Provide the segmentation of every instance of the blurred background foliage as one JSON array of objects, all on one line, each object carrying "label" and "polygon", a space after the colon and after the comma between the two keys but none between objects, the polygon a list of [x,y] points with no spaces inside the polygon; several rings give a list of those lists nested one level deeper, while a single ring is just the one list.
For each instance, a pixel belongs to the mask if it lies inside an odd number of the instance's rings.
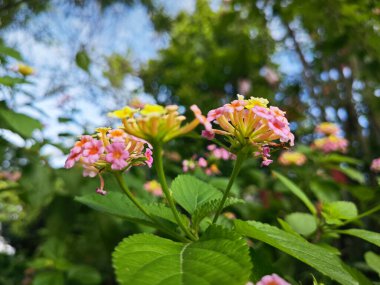
[{"label": "blurred background foliage", "polygon": [[[186,107],[196,103],[204,112],[230,100],[237,94],[269,98],[271,104],[285,110],[297,139],[297,149],[309,158],[303,167],[274,165],[270,167],[290,177],[316,204],[344,200],[353,201],[361,214],[375,206],[380,197],[377,177],[368,170],[372,159],[380,156],[380,80],[378,70],[380,63],[380,7],[378,1],[278,0],[256,1],[238,0],[222,1],[188,0],[182,6],[174,1],[133,0],[63,1],[4,0],[0,2],[0,176],[0,284],[116,284],[110,263],[110,253],[118,242],[127,235],[150,229],[93,211],[73,200],[75,196],[94,191],[98,185],[96,179],[83,179],[79,169],[64,170],[62,160],[77,135],[92,132],[98,124],[114,124],[104,115],[113,108],[156,101],[161,104],[176,104]],[[251,160],[245,165],[235,195],[243,197],[249,204],[230,208],[236,217],[278,224],[277,218],[285,219],[293,211],[305,212],[303,205],[257,161]],[[254,267],[254,276],[277,272],[293,280],[310,284],[312,273],[327,284],[329,280],[268,246],[259,244],[251,256],[264,265]],[[350,144],[347,155],[327,155],[313,151],[308,147],[315,137],[313,131],[317,123],[329,120],[341,126]],[[364,252],[378,250],[367,244],[346,236],[322,240],[323,245],[339,247],[344,260],[364,272],[370,279],[378,281],[379,264],[365,263]],[[194,154],[201,155],[207,143],[191,137],[171,143],[166,154],[168,172],[173,177],[182,172],[180,160],[190,158]],[[144,199],[153,199],[143,189],[144,180],[153,178],[150,172],[139,169],[127,175],[131,188]],[[356,224],[373,231],[379,231],[379,217],[374,215]],[[198,169],[195,174],[218,187],[226,184],[225,178],[208,176]],[[127,41],[120,36],[142,23],[148,23]],[[232,168],[229,161],[218,165],[226,177]],[[135,9],[142,12],[126,23],[122,18]],[[17,64],[27,62],[35,71],[31,74]],[[113,179],[107,179],[107,189],[116,188]],[[315,235],[310,235],[309,241],[320,242]]]}]

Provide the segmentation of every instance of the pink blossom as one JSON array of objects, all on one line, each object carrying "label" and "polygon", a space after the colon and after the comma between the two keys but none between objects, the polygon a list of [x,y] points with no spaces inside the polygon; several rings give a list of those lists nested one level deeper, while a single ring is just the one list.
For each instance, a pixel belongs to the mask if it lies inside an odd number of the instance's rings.
[{"label": "pink blossom", "polygon": [[256,285],[290,285],[290,283],[289,283],[276,274],[271,274],[273,275],[267,275],[263,277],[262,278],[259,282],[256,283]]},{"label": "pink blossom", "polygon": [[152,150],[149,148],[147,148],[145,152],[146,161],[146,165],[147,164],[149,168],[151,168],[153,163],[153,158],[152,154],[153,154]]},{"label": "pink blossom", "polygon": [[[237,99],[228,104],[224,105],[224,108],[226,112],[242,111],[247,104],[247,102],[246,101],[241,99]],[[242,96],[241,96],[242,98],[244,97]]]},{"label": "pink blossom", "polygon": [[111,169],[116,170],[121,170],[127,166],[129,164],[125,161],[129,158],[129,153],[125,148],[125,144],[120,142],[116,142],[111,144],[106,147],[107,152],[108,152],[105,158],[107,162],[111,163]]},{"label": "pink blossom", "polygon": [[113,142],[125,142],[125,137],[126,139],[127,135],[122,129],[111,129],[113,130],[109,130],[107,136],[108,138],[112,139]]},{"label": "pink blossom", "polygon": [[216,149],[218,147],[214,144],[210,144],[212,145],[208,145],[207,148],[209,151],[212,151]]},{"label": "pink blossom", "polygon": [[183,171],[186,172],[194,170],[196,165],[195,166],[195,162],[192,160],[183,160],[182,165]]},{"label": "pink blossom", "polygon": [[107,191],[103,190],[105,189],[97,188],[96,190],[96,194],[97,193],[104,196],[105,195],[107,194]]},{"label": "pink blossom", "polygon": [[83,135],[80,140],[76,142],[74,146],[70,151],[70,153],[65,163],[65,168],[72,168],[77,161],[79,161],[82,156],[83,148],[86,143],[92,141],[93,139],[92,137],[88,135]]},{"label": "pink blossom", "polygon": [[210,122],[208,121],[206,117],[202,115],[201,111],[197,105],[192,105],[190,108],[193,112],[195,116],[201,124],[203,124],[206,130],[210,132],[212,131],[212,126]]},{"label": "pink blossom", "polygon": [[202,157],[201,156],[198,160],[198,166],[202,168],[203,168],[207,167],[207,163],[208,164],[206,159]]},{"label": "pink blossom", "polygon": [[79,161],[82,155],[82,153],[80,150],[79,152],[73,148],[70,152],[70,153],[65,163],[64,167],[67,168],[72,168],[74,166],[75,162]]},{"label": "pink blossom", "polygon": [[144,189],[155,196],[160,197],[164,196],[163,195],[162,189],[160,184],[155,180],[153,180],[146,182],[144,185]]},{"label": "pink blossom", "polygon": [[268,159],[265,157],[264,157],[262,162],[261,165],[262,166],[266,166],[266,167],[270,165],[273,161],[273,160]]},{"label": "pink blossom", "polygon": [[347,151],[348,143],[349,142],[345,139],[334,135],[329,135],[331,136],[321,138],[314,140],[313,145],[312,143],[312,148],[316,149],[321,150],[325,153],[328,153],[338,151],[344,153]]},{"label": "pink blossom", "polygon": [[201,135],[206,138],[206,139],[211,140],[215,137],[215,133],[211,131],[206,130],[202,130],[202,131]]},{"label": "pink blossom", "polygon": [[226,111],[225,107],[220,107],[216,109],[214,109],[209,111],[207,115],[207,120],[210,122],[215,120],[219,117],[223,115]]},{"label": "pink blossom", "polygon": [[100,156],[104,151],[104,147],[102,141],[94,139],[91,139],[91,140],[85,143],[83,147],[83,151],[82,153],[83,157],[83,161],[88,164],[92,164],[99,160]]},{"label": "pink blossom", "polygon": [[288,166],[289,165],[295,165],[300,166],[304,164],[307,160],[306,156],[304,154],[297,152],[285,151],[281,153],[278,159],[279,163],[282,165]]},{"label": "pink blossom", "polygon": [[376,158],[378,159],[374,159],[371,164],[370,168],[372,171],[377,173],[380,172],[380,158]]}]

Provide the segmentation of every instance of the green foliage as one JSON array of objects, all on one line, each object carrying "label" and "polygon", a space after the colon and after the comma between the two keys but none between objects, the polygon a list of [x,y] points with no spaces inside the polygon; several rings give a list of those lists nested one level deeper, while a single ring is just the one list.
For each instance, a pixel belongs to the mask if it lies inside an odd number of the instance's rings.
[{"label": "green foliage", "polygon": [[339,233],[345,234],[357,237],[367,241],[376,245],[379,247],[380,247],[380,234],[375,232],[367,231],[369,230],[355,229],[349,229],[345,230],[340,230]]},{"label": "green foliage", "polygon": [[261,241],[270,245],[296,258],[309,265],[343,285],[353,284],[358,285],[359,283],[346,270],[342,262],[338,257],[327,250],[312,244],[308,242],[304,239],[291,234],[269,225],[253,221],[246,222],[238,220],[235,221],[236,231],[241,234]]},{"label": "green foliage", "polygon": [[184,244],[175,242],[152,235],[148,234],[143,234],[135,235],[125,239],[118,245],[113,254],[113,263],[115,268],[118,281],[123,285],[133,283],[137,285],[142,284],[158,284],[187,285],[200,284],[231,285],[235,284],[243,285],[248,279],[251,268],[247,245],[243,239],[235,233],[224,229],[214,226],[208,229],[204,236],[198,241],[191,243]]},{"label": "green foliage", "polygon": [[76,55],[75,59],[76,61],[77,66],[84,70],[84,71],[89,72],[89,68],[91,63],[91,60],[88,54],[85,49],[82,48]]},{"label": "green foliage", "polygon": [[279,179],[284,185],[289,190],[304,203],[309,210],[312,214],[316,214],[316,210],[314,206],[310,200],[300,188],[294,184],[294,183],[284,176],[274,171],[273,173],[275,177]]},{"label": "green foliage", "polygon": [[122,88],[124,79],[127,74],[132,73],[133,70],[131,64],[129,60],[123,56],[118,54],[113,54],[108,57],[107,56],[107,61],[108,69],[102,73],[108,79],[111,84],[112,87],[117,88]]},{"label": "green foliage", "polygon": [[366,252],[364,256],[366,262],[371,269],[378,273],[379,277],[380,275],[380,256],[372,252]]},{"label": "green foliage", "polygon": [[0,123],[0,127],[3,128],[8,129],[22,136],[23,137],[28,138],[32,136],[32,132],[36,129],[42,129],[42,124],[37,120],[23,114],[17,113],[9,109],[2,103],[0,106],[0,116],[1,120]]},{"label": "green foliage", "polygon": [[[194,228],[195,226],[196,229],[199,224],[206,216],[210,215],[216,211],[221,201],[221,199],[214,199],[216,200],[211,200],[206,202],[202,204],[198,207],[197,208],[192,215],[192,221]],[[240,199],[234,198],[227,198],[225,204],[224,203],[224,208],[228,207],[232,205],[244,203],[244,201]]]},{"label": "green foliage", "polygon": [[312,215],[305,213],[293,213],[286,216],[285,221],[298,233],[305,236],[308,236],[315,232],[317,228],[317,223],[316,218]]},{"label": "green foliage", "polygon": [[[103,196],[95,193],[80,197],[76,197],[75,200],[84,204],[99,211],[114,215],[128,220],[134,222],[140,223],[151,226],[155,226],[154,225],[151,220],[140,211],[123,193],[114,192],[110,192]],[[144,208],[146,208],[149,213],[160,218],[165,219],[169,221],[174,223],[176,222],[170,209],[164,205],[156,203],[158,204],[143,204]],[[186,217],[182,215],[182,219],[186,221]]]},{"label": "green foliage", "polygon": [[323,205],[323,213],[322,211],[323,216],[328,224],[338,224],[342,223],[342,220],[346,220],[355,218],[358,214],[358,212],[355,204],[351,202],[345,201],[337,201],[335,202],[327,203]]},{"label": "green foliage", "polygon": [[173,196],[177,203],[183,207],[188,213],[193,214],[199,207],[208,202],[222,197],[222,193],[215,188],[209,184],[189,175],[179,175],[172,183],[171,188]]}]

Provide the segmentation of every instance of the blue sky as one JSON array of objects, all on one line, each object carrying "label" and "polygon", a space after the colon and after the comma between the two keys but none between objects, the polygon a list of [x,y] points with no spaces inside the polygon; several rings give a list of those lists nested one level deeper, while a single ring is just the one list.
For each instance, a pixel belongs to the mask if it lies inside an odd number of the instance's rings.
[{"label": "blue sky", "polygon": [[[43,133],[35,135],[47,137],[59,143],[63,140],[57,135],[62,132],[69,132],[79,135],[83,130],[75,124],[57,124],[57,117],[68,115],[71,109],[78,109],[73,119],[84,123],[91,128],[110,123],[106,116],[100,114],[106,109],[110,110],[115,108],[115,102],[102,94],[98,89],[87,88],[91,84],[91,80],[95,80],[97,85],[107,85],[101,71],[105,68],[104,56],[114,53],[128,54],[133,64],[137,66],[156,56],[159,49],[165,47],[169,41],[168,35],[156,34],[149,19],[146,9],[140,5],[130,7],[120,4],[114,4],[103,13],[94,1],[84,9],[70,7],[63,0],[54,0],[49,10],[32,18],[25,27],[17,28],[11,27],[5,31],[5,38],[8,45],[16,47],[23,55],[27,64],[33,66],[37,73],[30,78],[34,85],[25,86],[25,90],[33,94],[35,98],[32,102],[35,108],[42,110],[45,115],[28,106],[19,107],[18,111],[40,119],[45,126]],[[274,62],[280,65],[279,69],[282,73],[290,75],[297,74],[301,71],[301,67],[295,54],[291,52],[286,48],[279,50],[273,58]],[[75,65],[75,56],[83,44],[92,58],[91,77]],[[166,1],[160,0],[170,14],[174,15],[183,9],[189,12],[194,10],[195,0],[178,1],[174,0]],[[137,78],[127,77],[123,91],[126,95],[142,85]],[[273,38],[281,38],[285,32],[275,18],[269,25]],[[54,166],[61,166],[63,162],[63,155],[53,147],[47,147],[44,152],[60,158],[53,161]],[[52,87],[62,85],[66,86],[65,92],[56,92],[56,96],[45,96]],[[21,94],[17,96],[18,106],[22,106],[31,99]],[[220,1],[214,0],[211,5],[214,9],[218,8]],[[308,41],[300,35],[300,41]],[[15,143],[22,143],[16,139]]]}]

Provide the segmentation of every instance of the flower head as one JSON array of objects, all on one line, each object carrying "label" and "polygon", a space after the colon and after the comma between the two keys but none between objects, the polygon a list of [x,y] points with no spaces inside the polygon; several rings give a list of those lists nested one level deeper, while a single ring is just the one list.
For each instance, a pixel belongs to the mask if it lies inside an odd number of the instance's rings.
[{"label": "flower head", "polygon": [[289,283],[276,274],[271,274],[273,275],[267,275],[263,277],[262,278],[259,282],[256,283],[256,285],[290,285],[290,283]]},{"label": "flower head", "polygon": [[315,131],[318,133],[320,133],[326,135],[336,135],[338,134],[340,130],[339,126],[333,123],[327,122],[322,122],[316,127]]},{"label": "flower head", "polygon": [[199,109],[194,113],[198,118],[187,124],[183,125],[181,124],[186,118],[178,113],[178,106],[174,105],[165,106],[146,104],[142,110],[131,109],[130,107],[126,107],[123,109],[112,112],[110,115],[122,119],[125,132],[136,137],[152,142],[166,142],[174,138],[187,133],[191,131],[199,124],[201,116]]},{"label": "flower head", "polygon": [[371,163],[370,169],[374,172],[379,173],[380,171],[380,158],[375,158],[377,159],[374,159]]},{"label": "flower head", "polygon": [[30,66],[23,64],[18,64],[17,69],[18,72],[24,76],[33,75],[31,74],[35,73],[34,69]]},{"label": "flower head", "polygon": [[[83,136],[78,140],[70,151],[70,153],[65,163],[65,168],[71,168],[78,162],[84,167],[83,176],[93,177],[105,171],[124,171],[133,166],[147,165],[151,167],[153,160],[150,145],[145,141],[127,134],[121,130],[117,129],[103,128],[99,128],[94,136]],[[103,195],[106,193],[103,188],[104,184],[97,192]]]},{"label": "flower head", "polygon": [[348,145],[348,141],[344,138],[339,137],[335,135],[329,135],[331,136],[321,138],[314,140],[313,145],[312,143],[312,148],[323,151],[325,153],[336,152],[340,152],[345,153],[347,150]]},{"label": "flower head", "polygon": [[146,182],[144,185],[144,189],[155,196],[160,197],[164,196],[163,195],[162,189],[160,184],[159,184],[157,180],[153,180]]},{"label": "flower head", "polygon": [[121,170],[128,166],[127,160],[129,157],[129,153],[126,149],[125,143],[121,142],[114,142],[106,147],[107,153],[105,159],[107,162],[111,163],[111,169],[116,170]]},{"label": "flower head", "polygon": [[278,159],[279,163],[282,165],[288,166],[289,165],[295,165],[299,166],[303,165],[306,161],[307,160],[306,156],[302,153],[298,152],[285,151],[281,153]]},{"label": "flower head", "polygon": [[[261,98],[252,97],[248,99],[244,99],[243,95],[238,95],[238,99],[214,110],[208,112],[207,121],[218,126],[217,128],[213,128],[203,122],[205,129],[201,135],[211,138],[216,135],[222,135],[226,137],[230,144],[230,150],[234,153],[243,148],[249,148],[253,152],[262,151],[264,146],[268,147],[273,146],[280,146],[285,143],[289,143],[291,146],[294,145],[294,136],[290,130],[288,121],[285,116],[285,112],[276,107],[271,106],[267,108],[268,100]],[[263,165],[269,165],[272,161],[268,159],[269,150],[267,155],[263,155]]]}]

